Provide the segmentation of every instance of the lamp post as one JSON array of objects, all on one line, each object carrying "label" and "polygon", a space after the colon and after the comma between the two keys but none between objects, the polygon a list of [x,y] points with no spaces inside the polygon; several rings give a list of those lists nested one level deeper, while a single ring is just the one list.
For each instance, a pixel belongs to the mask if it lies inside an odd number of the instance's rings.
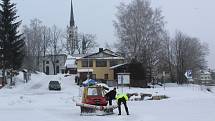
[{"label": "lamp post", "polygon": [[90,76],[89,75],[89,58],[87,58],[88,67],[87,78],[88,80]]},{"label": "lamp post", "polygon": [[165,82],[165,74],[166,76],[165,71],[163,71],[163,79],[164,89],[165,91],[165,85],[166,87]]}]

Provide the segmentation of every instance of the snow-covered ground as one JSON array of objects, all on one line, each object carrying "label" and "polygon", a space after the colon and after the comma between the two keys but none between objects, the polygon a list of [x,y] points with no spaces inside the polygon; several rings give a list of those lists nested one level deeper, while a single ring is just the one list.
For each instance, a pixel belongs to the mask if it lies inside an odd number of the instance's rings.
[{"label": "snow-covered ground", "polygon": [[[25,84],[20,80],[21,75],[17,78],[18,82],[16,87],[10,89],[6,87],[0,89],[0,120],[3,121],[83,121],[87,120],[96,121],[215,121],[215,87],[211,87],[212,92],[208,92],[205,88],[193,85],[188,85],[178,86],[174,84],[168,84],[165,89],[162,87],[158,87],[150,89],[136,88],[123,88],[123,92],[136,93],[149,93],[155,95],[165,95],[171,98],[160,100],[155,100],[133,101],[128,101],[128,107],[131,115],[127,116],[125,113],[123,105],[122,108],[122,115],[120,116],[117,115],[118,111],[114,110],[115,114],[106,116],[80,116],[80,107],[75,106],[77,98],[80,94],[80,88],[75,84],[74,80],[74,76],[63,77],[65,75],[49,76],[42,74],[32,74],[32,79],[29,83]],[[62,90],[60,91],[48,91],[48,84],[50,80],[58,80],[61,82]],[[122,91],[122,88],[119,88],[118,91]]]}]

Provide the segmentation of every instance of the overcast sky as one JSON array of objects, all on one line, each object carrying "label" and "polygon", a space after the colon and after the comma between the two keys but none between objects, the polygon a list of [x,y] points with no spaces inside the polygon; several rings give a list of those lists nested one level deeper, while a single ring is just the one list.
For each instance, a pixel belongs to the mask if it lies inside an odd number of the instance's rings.
[{"label": "overcast sky", "polygon": [[[215,61],[215,45],[214,41],[215,37],[215,14],[212,12],[215,11],[215,0],[151,0],[153,7],[161,8],[165,17],[165,21],[168,22],[166,26],[172,36],[177,29],[193,37],[197,37],[203,42],[208,43],[210,50],[210,54],[207,59],[211,68],[215,68],[214,59]],[[132,0],[73,0],[74,14],[75,18],[75,22],[80,32],[96,34],[97,40],[101,47],[104,46],[104,42],[113,43],[117,39],[114,34],[115,32],[112,21],[116,19],[115,15],[117,11],[115,6],[118,6],[120,2],[128,2]],[[30,20],[34,18],[38,18],[43,21],[44,24],[50,26],[55,25],[64,30],[69,23],[70,11],[70,0],[13,0],[17,4],[18,14],[23,21],[22,25],[29,24]]]}]

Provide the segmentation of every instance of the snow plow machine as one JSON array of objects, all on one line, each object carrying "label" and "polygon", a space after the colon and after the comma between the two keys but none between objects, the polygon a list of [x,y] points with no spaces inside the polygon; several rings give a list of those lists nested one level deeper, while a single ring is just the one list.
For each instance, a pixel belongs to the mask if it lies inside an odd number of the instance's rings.
[{"label": "snow plow machine", "polygon": [[95,86],[90,86],[84,87],[82,95],[82,99],[81,103],[76,103],[76,106],[80,106],[81,110],[81,115],[99,115],[97,116],[109,115],[113,114],[113,110],[117,108],[117,105],[113,105],[109,106],[108,103],[108,102],[105,97],[106,92],[104,87],[100,86],[93,85]]}]

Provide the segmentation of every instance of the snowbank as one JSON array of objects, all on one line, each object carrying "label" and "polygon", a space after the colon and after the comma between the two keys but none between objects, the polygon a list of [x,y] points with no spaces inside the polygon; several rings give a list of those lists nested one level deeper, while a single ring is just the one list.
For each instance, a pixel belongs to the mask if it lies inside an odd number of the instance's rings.
[{"label": "snowbank", "polygon": [[[96,116],[80,116],[80,107],[75,106],[77,100],[80,99],[81,92],[81,88],[76,85],[75,82],[74,76],[54,75],[36,74],[32,74],[30,82],[26,84],[22,83],[21,76],[16,78],[20,80],[15,87],[11,89],[6,88],[0,89],[0,115],[2,121],[69,121],[74,120],[79,121],[83,121],[87,120],[96,121],[100,120],[105,121],[131,121],[129,120],[136,121],[180,121],[215,121],[215,115],[212,113],[215,112],[215,93],[207,91],[199,86],[195,85],[185,85],[179,86],[175,84],[171,84],[167,85],[165,89],[163,87],[149,88],[146,89],[142,88],[123,88],[119,87],[116,91],[122,91],[128,93],[143,93],[152,94],[153,96],[160,95],[166,95],[171,98],[163,100],[154,100],[132,101],[128,101],[127,104],[131,115],[127,116],[125,113],[123,105],[122,108],[122,115],[120,116],[117,115],[118,111],[114,110],[115,115],[103,116],[104,117]],[[59,80],[62,86],[62,91],[48,91],[48,84],[50,80]],[[215,87],[210,87],[214,91]]]}]

